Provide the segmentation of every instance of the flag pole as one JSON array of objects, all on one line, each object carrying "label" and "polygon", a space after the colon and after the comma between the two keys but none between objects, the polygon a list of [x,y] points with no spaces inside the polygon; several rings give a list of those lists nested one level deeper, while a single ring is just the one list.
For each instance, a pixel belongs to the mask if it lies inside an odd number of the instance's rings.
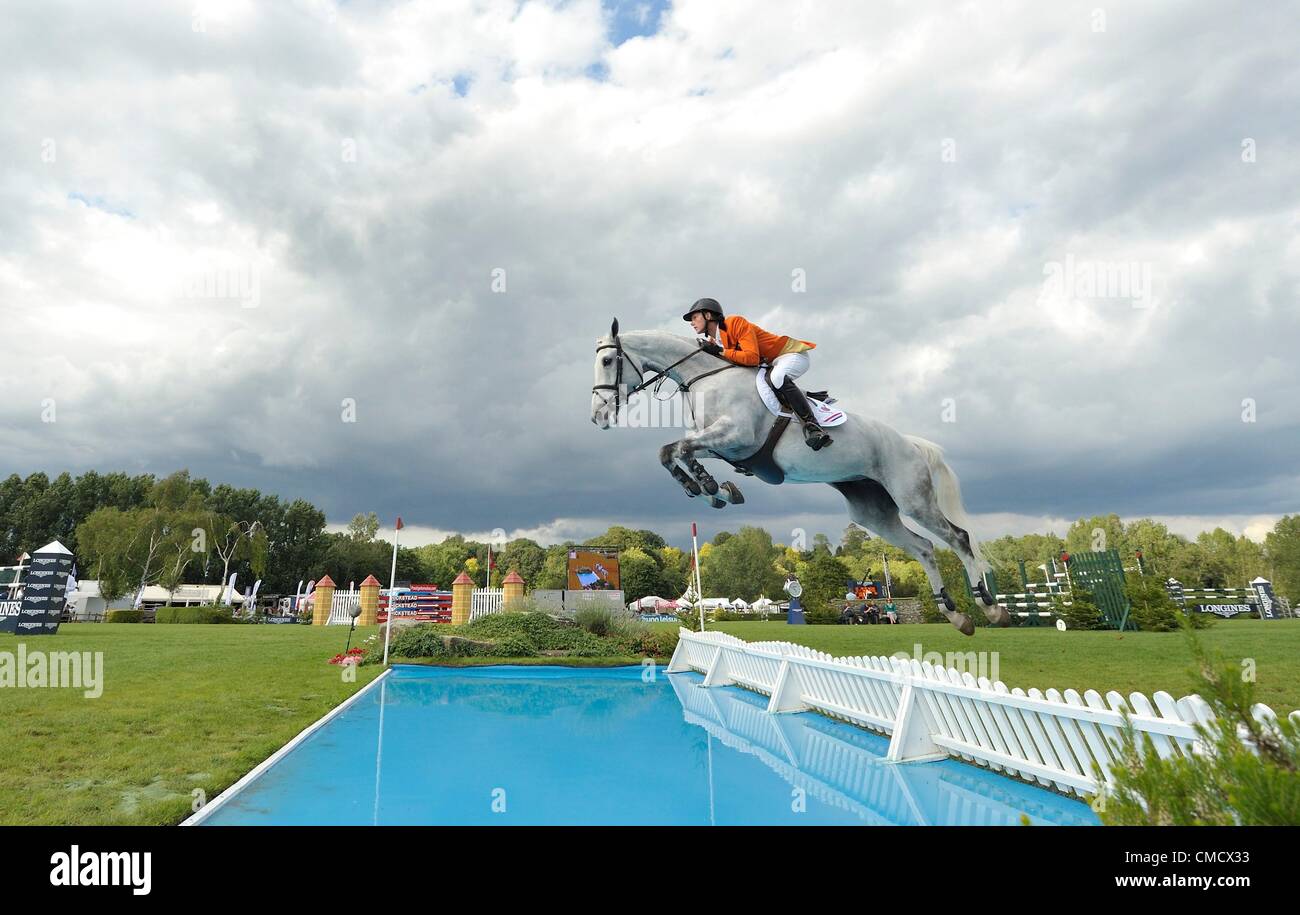
[{"label": "flag pole", "polygon": [[403,526],[401,518],[399,515],[396,520],[390,579],[387,620],[385,631],[383,665],[387,667],[392,627],[394,621],[395,601],[395,575],[398,547],[399,533]]},{"label": "flag pole", "polygon": [[695,580],[698,611],[699,611],[699,631],[704,632],[704,614],[702,588],[700,574],[699,559],[697,539],[697,526],[695,522],[692,522],[692,543],[695,573]]}]

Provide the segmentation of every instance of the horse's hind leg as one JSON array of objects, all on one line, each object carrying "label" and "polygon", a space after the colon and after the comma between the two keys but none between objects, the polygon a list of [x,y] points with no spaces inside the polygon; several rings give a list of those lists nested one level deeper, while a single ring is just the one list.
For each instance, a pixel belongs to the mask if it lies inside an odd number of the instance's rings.
[{"label": "horse's hind leg", "polygon": [[933,546],[928,540],[906,527],[899,516],[899,507],[890,494],[874,480],[830,484],[847,499],[851,520],[917,558],[925,572],[939,609],[954,626],[965,635],[973,635],[974,625],[965,615],[955,611],[955,607],[947,593],[934,557]]},{"label": "horse's hind leg", "polygon": [[955,552],[962,562],[971,585],[978,595],[985,615],[997,626],[1010,626],[1011,618],[1006,608],[996,605],[995,597],[985,584],[982,561],[975,554],[970,533],[953,524],[940,509],[928,469],[922,461],[915,473],[898,488],[889,490],[895,496],[902,512],[936,535]]}]

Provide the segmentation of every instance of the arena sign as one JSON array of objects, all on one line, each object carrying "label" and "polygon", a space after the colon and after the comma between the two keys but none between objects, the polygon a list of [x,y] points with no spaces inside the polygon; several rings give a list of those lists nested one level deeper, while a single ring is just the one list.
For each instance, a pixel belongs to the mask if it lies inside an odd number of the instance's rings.
[{"label": "arena sign", "polygon": [[34,552],[18,587],[12,590],[13,598],[0,602],[0,631],[24,635],[53,634],[57,632],[66,601],[66,589],[73,567],[73,555],[61,543],[55,541]]},{"label": "arena sign", "polygon": [[1256,610],[1256,606],[1252,604],[1198,604],[1193,608],[1198,612],[1215,614],[1226,618],[1245,613],[1251,613]]}]

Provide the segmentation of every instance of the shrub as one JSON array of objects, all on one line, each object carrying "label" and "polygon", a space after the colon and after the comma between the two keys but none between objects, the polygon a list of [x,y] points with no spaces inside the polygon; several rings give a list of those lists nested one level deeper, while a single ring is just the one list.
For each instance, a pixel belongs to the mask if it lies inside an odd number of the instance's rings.
[{"label": "shrub", "polygon": [[144,619],[144,611],[133,609],[109,610],[104,618],[107,623],[142,623]]},{"label": "shrub", "polygon": [[1270,725],[1263,725],[1253,716],[1254,683],[1242,677],[1239,668],[1207,655],[1189,624],[1182,625],[1197,663],[1197,689],[1213,710],[1215,719],[1208,727],[1197,725],[1202,738],[1202,751],[1162,757],[1146,734],[1140,746],[1131,724],[1121,732],[1119,757],[1111,770],[1116,781],[1092,804],[1106,825],[1291,825],[1300,822],[1300,723],[1280,716]]},{"label": "shrub", "polygon": [[825,604],[818,608],[805,610],[805,621],[809,624],[838,624],[841,612],[839,607],[831,604]]},{"label": "shrub", "polygon": [[478,639],[495,639],[510,635],[517,635],[525,637],[539,645],[549,636],[566,631],[577,632],[577,627],[567,622],[555,619],[544,613],[538,612],[499,612],[481,617],[460,629],[466,636]]},{"label": "shrub", "polygon": [[608,635],[615,627],[616,618],[613,609],[605,606],[594,606],[590,607],[584,607],[576,611],[574,619],[578,626],[594,635],[601,637]]},{"label": "shrub", "polygon": [[619,655],[647,657],[668,657],[672,655],[676,647],[679,637],[677,632],[673,631],[651,629],[647,627],[647,630],[624,639],[618,640]]},{"label": "shrub", "polygon": [[1142,630],[1165,632],[1177,630],[1182,620],[1186,620],[1189,627],[1195,629],[1206,629],[1212,622],[1208,614],[1196,613],[1186,614],[1169,595],[1162,582],[1156,577],[1148,575],[1127,578],[1124,591],[1131,605],[1130,619]]},{"label": "shrub", "polygon": [[1091,592],[1076,586],[1072,590],[1068,605],[1062,597],[1056,596],[1052,597],[1052,609],[1055,615],[1064,620],[1069,630],[1096,630],[1106,628],[1105,618],[1101,610],[1095,603]]},{"label": "shrub", "polygon": [[675,614],[681,626],[690,631],[701,631],[699,611],[694,608],[680,608]]},{"label": "shrub", "polygon": [[[389,650],[390,655],[413,658],[424,657],[436,658],[449,657],[449,652],[443,638],[444,633],[440,632],[436,624],[428,624],[397,630],[391,638]],[[382,656],[382,651],[378,654]]]},{"label": "shrub", "polygon": [[213,624],[233,623],[234,619],[230,609],[216,606],[199,606],[195,607],[162,607],[157,610],[155,622],[160,623]]},{"label": "shrub", "polygon": [[538,654],[536,646],[526,638],[519,635],[508,635],[493,644],[488,653],[495,657],[534,657]]},{"label": "shrub", "polygon": [[[465,626],[427,624],[394,631],[390,657],[441,659],[456,657],[535,657],[544,652],[558,652],[570,657],[646,656],[667,657],[676,648],[677,632],[658,631],[645,623],[611,614],[608,619],[608,636],[598,636],[570,622],[537,612],[489,614]],[[375,663],[382,655],[381,651],[367,653],[365,663]]]}]

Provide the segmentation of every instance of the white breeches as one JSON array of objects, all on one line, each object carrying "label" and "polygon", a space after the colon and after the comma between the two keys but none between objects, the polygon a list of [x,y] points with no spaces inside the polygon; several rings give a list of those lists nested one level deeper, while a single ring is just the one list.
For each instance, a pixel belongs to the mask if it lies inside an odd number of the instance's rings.
[{"label": "white breeches", "polygon": [[779,389],[786,379],[795,379],[807,372],[810,367],[810,360],[806,352],[794,352],[781,355],[773,359],[770,375],[772,385]]}]

